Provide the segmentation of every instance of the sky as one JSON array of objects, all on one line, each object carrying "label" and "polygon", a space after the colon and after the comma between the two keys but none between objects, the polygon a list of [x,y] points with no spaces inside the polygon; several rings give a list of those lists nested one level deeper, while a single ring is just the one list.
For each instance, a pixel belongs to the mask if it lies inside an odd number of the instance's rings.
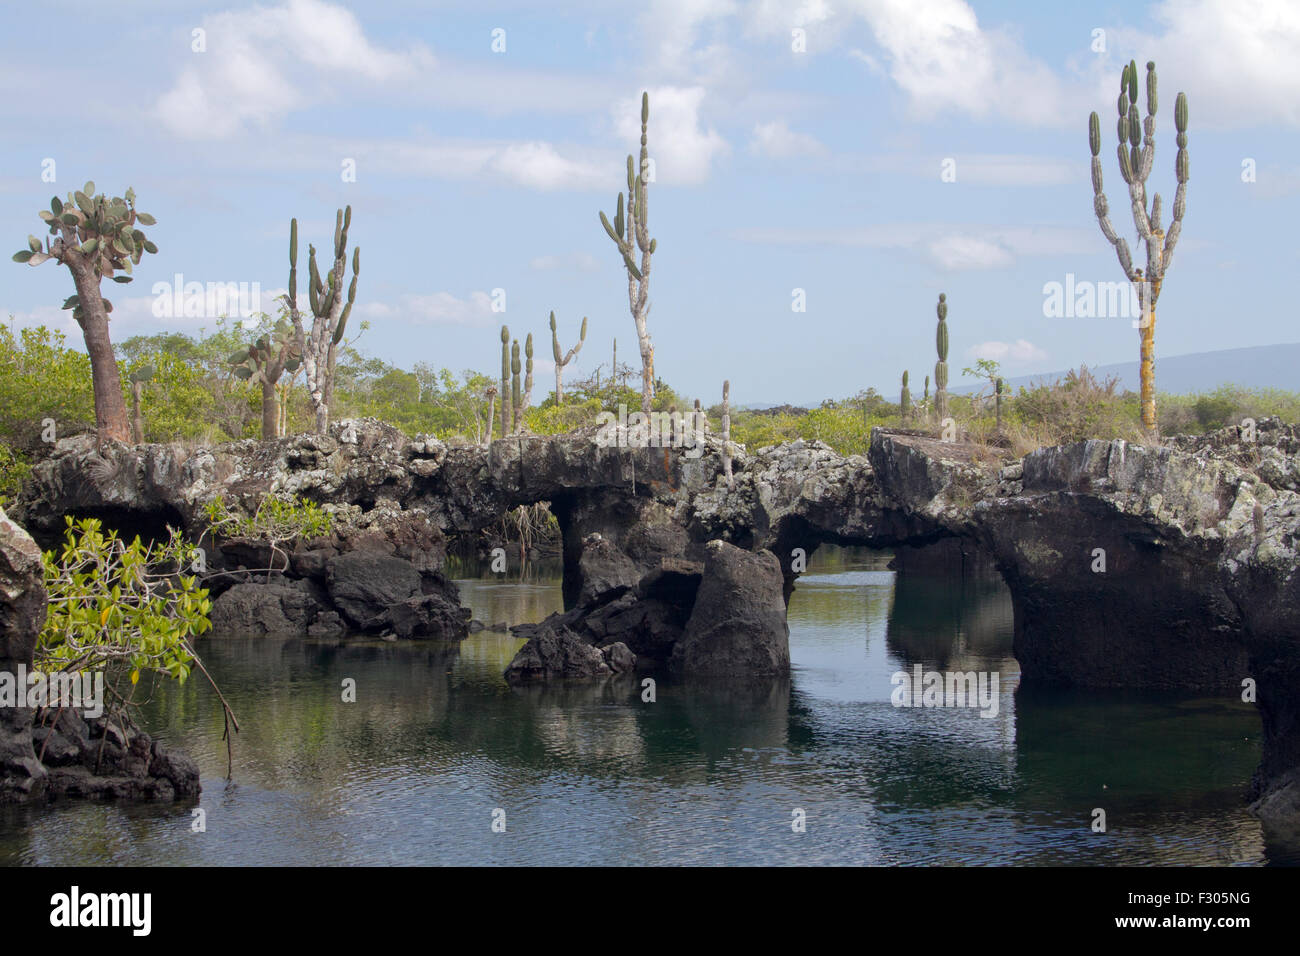
[{"label": "sky", "polygon": [[[1159,0],[1149,5],[935,0],[644,0],[637,2],[392,2],[127,0],[118,4],[4,1],[0,49],[0,220],[15,252],[44,231],[36,212],[89,180],[112,195],[133,186],[160,253],[145,257],[131,286],[104,285],[114,304],[112,336],[214,327],[216,315],[159,317],[155,283],[255,283],[267,312],[287,283],[289,219],[299,218],[302,286],[308,242],[329,249],[336,208],[352,205],[351,242],[363,251],[354,318],[369,322],[358,347],[399,366],[499,369],[499,325],[535,338],[539,383],[552,381],[548,315],[555,310],[565,351],[588,316],[589,334],[566,379],[608,366],[614,338],[621,362],[638,363],[622,260],[598,221],[626,185],[625,158],[638,147],[640,92],[649,91],[649,233],[658,240],[649,292],[657,374],[684,395],[717,402],[725,378],[737,404],[812,403],[874,387],[891,396],[908,368],[914,392],[934,366],[935,299],[948,295],[953,386],[976,358],[995,358],[1009,376],[1137,359],[1139,336],[1128,317],[1047,315],[1050,283],[1114,283],[1123,275],[1094,215],[1086,127],[1090,110],[1101,114],[1103,177],[1116,231],[1137,241],[1114,151],[1115,102],[1123,63],[1155,60],[1159,77],[1155,164],[1148,183],[1170,209],[1176,184],[1173,107],[1177,91],[1188,94],[1190,179],[1181,238],[1158,304],[1156,356],[1300,341],[1290,281],[1300,263],[1292,230],[1300,194],[1300,5],[1292,0]],[[65,269],[0,261],[0,316],[81,334],[59,305],[73,290]]]}]

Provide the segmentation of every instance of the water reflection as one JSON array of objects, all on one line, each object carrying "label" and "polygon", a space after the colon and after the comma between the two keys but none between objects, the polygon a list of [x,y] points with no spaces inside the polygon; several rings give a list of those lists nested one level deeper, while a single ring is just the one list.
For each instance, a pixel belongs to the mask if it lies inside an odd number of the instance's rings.
[{"label": "water reflection", "polygon": [[[1295,861],[1300,855],[1280,842],[1267,843],[1241,799],[1258,756],[1259,721],[1251,710],[1224,701],[1130,694],[1039,694],[1022,687],[1012,656],[1010,601],[997,579],[961,581],[888,571],[888,555],[822,548],[798,584],[790,604],[792,676],[758,683],[657,681],[651,703],[638,679],[510,689],[500,674],[521,643],[505,630],[480,630],[458,647],[419,643],[211,640],[202,651],[241,719],[234,782],[226,783],[220,707],[198,682],[164,689],[148,709],[149,725],[196,757],[203,771],[208,832],[191,833],[189,807],[68,806],[0,810],[0,860],[12,863],[331,864],[352,863],[805,863],[1056,863],[1113,864]],[[891,676],[919,664],[926,670],[996,670],[1001,681],[996,718],[972,709],[894,707]],[[562,606],[557,571],[508,582],[490,574],[458,581],[475,619],[492,625],[537,620]],[[1093,807],[1106,808],[1110,830],[1096,835],[1089,826]],[[789,826],[795,809],[807,813],[808,832],[796,835]],[[492,812],[507,812],[507,834],[491,832]],[[356,703],[342,703],[344,681],[356,681]]]}]

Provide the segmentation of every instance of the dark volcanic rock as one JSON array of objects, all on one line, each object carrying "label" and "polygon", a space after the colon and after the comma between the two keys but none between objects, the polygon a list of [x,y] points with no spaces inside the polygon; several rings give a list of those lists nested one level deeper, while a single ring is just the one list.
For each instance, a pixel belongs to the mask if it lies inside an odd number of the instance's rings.
[{"label": "dark volcanic rock", "polygon": [[[33,540],[0,509],[0,671],[15,674],[19,663],[30,668],[38,635],[44,623],[47,604],[44,586],[41,552]],[[25,707],[0,707],[0,801],[24,800],[41,790],[47,773],[33,751],[31,731],[32,711]]]},{"label": "dark volcanic rock", "polygon": [[269,580],[254,580],[231,587],[214,600],[211,615],[213,637],[276,636],[306,636],[311,626],[320,615],[328,611],[328,599],[320,586],[308,581],[297,581],[276,577]]},{"label": "dark volcanic rock", "polygon": [[48,726],[38,728],[33,740],[39,752],[43,752],[49,773],[46,787],[49,798],[66,797],[152,801],[168,801],[197,797],[201,791],[198,766],[187,755],[158,743],[121,716],[85,719],[71,709],[57,713],[57,721],[51,716]]},{"label": "dark volcanic rock", "polygon": [[593,646],[572,630],[561,627],[543,631],[533,638],[518,652],[505,671],[506,680],[513,684],[552,680],[558,678],[581,680],[607,678],[614,673],[601,650]]},{"label": "dark volcanic rock", "polygon": [[337,609],[356,626],[365,627],[388,611],[390,607],[420,595],[422,582],[419,572],[408,562],[399,558],[377,554],[350,553],[334,557],[327,563],[327,578],[330,598]]},{"label": "dark volcanic rock", "polygon": [[399,638],[428,638],[442,640],[462,640],[468,632],[470,609],[449,601],[442,593],[432,593],[409,598],[390,607],[382,617],[383,621]]},{"label": "dark volcanic rock", "polygon": [[[359,576],[346,617],[357,627],[430,590],[428,575],[441,569],[443,534],[478,533],[517,505],[549,500],[563,533],[565,603],[584,612],[562,624],[590,647],[621,642],[649,660],[671,645],[678,661],[717,667],[700,641],[706,623],[722,632],[749,609],[708,608],[717,601],[749,601],[753,591],[704,576],[688,614],[699,616],[692,633],[677,635],[669,618],[685,609],[689,579],[677,594],[645,594],[641,583],[667,560],[701,561],[710,540],[777,555],[785,594],[798,576],[793,555],[829,542],[889,549],[959,538],[992,555],[1010,590],[1015,610],[1015,648],[1025,683],[1228,690],[1256,678],[1266,741],[1255,792],[1262,815],[1287,806],[1300,753],[1300,427],[1270,420],[1145,447],[1120,441],[1092,441],[1039,450],[1019,460],[1002,450],[913,432],[875,429],[868,455],[843,457],[822,443],[799,441],[755,452],[736,449],[734,488],[721,479],[720,442],[711,435],[699,459],[672,449],[599,447],[591,430],[560,436],[517,436],[482,447],[448,445],[426,437],[409,438],[373,420],[334,423],[327,434],[193,450],[157,445],[100,447],[92,438],[66,439],[33,472],[20,503],[29,530],[56,539],[67,515],[103,517],[109,526],[141,533],[173,522],[197,536],[203,502],[220,493],[231,501],[253,500],[273,489],[308,496],[333,512],[340,528],[331,541],[303,543],[302,551],[364,552],[408,560],[424,580],[396,588]],[[763,652],[748,660],[738,625],[728,632],[733,651],[751,667],[782,669],[772,607],[762,606]],[[636,569],[636,587],[624,560],[595,548],[584,565],[584,542],[595,532]],[[320,559],[303,557],[296,574],[319,578]],[[1091,570],[1098,549],[1106,554],[1106,572]]]},{"label": "dark volcanic rock", "polygon": [[577,604],[587,604],[608,591],[618,588],[630,588],[635,586],[642,575],[635,563],[615,545],[601,536],[597,531],[585,537],[579,565],[582,584]]},{"label": "dark volcanic rock", "polygon": [[782,573],[775,556],[768,551],[748,552],[721,541],[712,541],[707,545],[705,565],[694,608],[683,635],[673,648],[670,665],[675,672],[693,676],[768,676],[788,673],[790,661],[785,602],[781,597]]}]

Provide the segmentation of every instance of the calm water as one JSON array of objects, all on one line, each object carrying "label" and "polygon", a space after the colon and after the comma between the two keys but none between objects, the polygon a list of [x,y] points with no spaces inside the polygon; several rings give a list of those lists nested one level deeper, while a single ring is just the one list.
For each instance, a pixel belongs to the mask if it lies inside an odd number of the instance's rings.
[{"label": "calm water", "polygon": [[[643,703],[638,683],[511,690],[500,674],[520,643],[504,633],[482,632],[450,652],[419,644],[335,644],[233,638],[207,639],[201,650],[240,718],[233,782],[226,782],[221,714],[203,683],[162,689],[146,710],[147,727],[195,756],[203,770],[206,832],[191,832],[191,808],[69,804],[46,809],[8,809],[0,817],[0,862],[27,864],[905,864],[1246,864],[1300,861],[1300,850],[1270,842],[1242,802],[1258,753],[1259,720],[1251,707],[1219,699],[1122,694],[1017,694],[1018,668],[1011,654],[1011,606],[1001,583],[894,577],[881,554],[829,549],[816,553],[790,604],[792,679],[759,685],[658,683],[656,703]],[[1000,676],[998,711],[990,720],[975,710],[893,707],[891,675],[918,662],[928,670],[993,671]],[[525,583],[462,579],[462,598],[484,622],[537,620],[560,607],[559,578],[542,576]],[[1093,808],[1106,810],[1108,832],[1091,832]],[[356,680],[357,703],[340,703],[344,679]],[[806,814],[806,833],[791,831],[796,809]],[[496,809],[505,811],[506,833],[491,830]]]}]

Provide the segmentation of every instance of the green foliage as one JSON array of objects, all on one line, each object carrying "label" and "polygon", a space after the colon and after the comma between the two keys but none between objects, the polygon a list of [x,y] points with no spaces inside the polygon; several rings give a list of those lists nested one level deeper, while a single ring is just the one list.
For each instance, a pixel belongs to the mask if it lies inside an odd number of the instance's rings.
[{"label": "green foliage", "polygon": [[991,388],[995,386],[997,379],[1001,376],[1000,363],[987,358],[977,360],[975,367],[967,367],[963,369],[963,376],[977,378],[988,382]]},{"label": "green foliage", "polygon": [[35,655],[36,667],[49,671],[103,670],[112,674],[128,673],[133,686],[144,672],[154,672],[184,682],[197,660],[189,639],[210,630],[208,593],[193,576],[179,572],[190,562],[193,550],[174,529],[167,542],[144,545],[138,537],[128,544],[111,531],[105,533],[98,518],[75,522],[69,516],[63,548],[44,553],[44,572],[49,601],[47,621],[39,636]]},{"label": "green foliage", "polygon": [[279,544],[298,538],[312,539],[330,535],[333,525],[332,515],[315,502],[286,494],[268,494],[263,497],[252,514],[232,510],[221,495],[206,502],[202,510],[210,532],[220,537],[247,537]]},{"label": "green foliage", "polygon": [[0,507],[5,507],[9,501],[17,497],[21,489],[22,484],[30,474],[31,468],[30,464],[17,455],[8,444],[0,441]]},{"label": "green foliage", "polygon": [[1099,381],[1084,365],[1078,371],[1071,370],[1063,380],[1029,389],[1022,386],[1012,405],[1012,420],[1035,428],[1041,442],[1053,444],[1095,438],[1116,438],[1135,439],[1139,437],[1137,426],[1140,419],[1138,396],[1131,392],[1119,391],[1119,379],[1114,377]]},{"label": "green foliage", "polygon": [[41,449],[45,419],[54,419],[56,436],[61,437],[94,427],[95,417],[90,362],[87,354],[66,347],[64,334],[44,327],[21,329],[16,336],[11,327],[0,325],[0,423],[0,440],[10,445],[18,454],[31,454]]},{"label": "green foliage", "polygon": [[1239,424],[1244,418],[1252,418],[1257,421],[1270,416],[1277,416],[1288,422],[1300,422],[1300,393],[1267,388],[1253,389],[1232,385],[1224,385],[1211,391],[1187,395],[1158,395],[1159,417],[1168,433],[1193,434]]},{"label": "green foliage", "polygon": [[120,363],[126,373],[124,377],[127,382],[141,381],[148,384],[150,399],[142,404],[145,441],[164,441],[202,438],[209,434],[211,415],[215,401],[201,370],[163,350],[140,350],[133,361]]}]

